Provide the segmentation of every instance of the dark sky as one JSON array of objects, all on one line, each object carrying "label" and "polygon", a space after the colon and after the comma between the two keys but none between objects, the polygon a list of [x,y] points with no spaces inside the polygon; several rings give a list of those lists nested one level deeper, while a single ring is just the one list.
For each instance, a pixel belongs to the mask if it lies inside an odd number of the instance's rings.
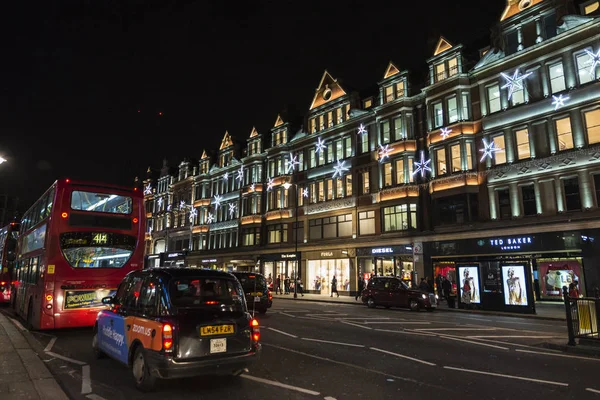
[{"label": "dark sky", "polygon": [[175,166],[184,156],[199,158],[203,148],[215,149],[226,130],[244,141],[255,124],[260,133],[267,133],[286,103],[306,112],[325,68],[337,79],[361,90],[380,81],[389,60],[419,76],[427,71],[425,60],[432,54],[436,39],[442,33],[450,42],[480,47],[504,9],[505,0],[405,1],[288,1],[66,0],[60,1],[21,2],[3,11],[2,30],[3,56],[0,65],[0,153],[10,161],[0,166],[0,191],[19,196],[25,209],[56,179],[66,177],[129,184],[149,166],[160,167],[164,156]]}]

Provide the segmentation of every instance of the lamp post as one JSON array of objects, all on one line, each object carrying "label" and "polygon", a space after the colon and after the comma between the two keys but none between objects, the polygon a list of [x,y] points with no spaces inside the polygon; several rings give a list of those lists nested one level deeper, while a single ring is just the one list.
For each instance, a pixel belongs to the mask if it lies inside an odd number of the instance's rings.
[{"label": "lamp post", "polygon": [[0,164],[1,164],[7,161],[6,159],[0,156]]},{"label": "lamp post", "polygon": [[294,296],[293,294],[294,299],[297,299],[297,288],[299,279],[298,275],[299,265],[301,257],[298,257],[298,194],[298,185],[287,182],[283,185],[287,191],[293,185],[295,189],[295,225],[294,229],[295,241],[295,255],[296,255],[294,279],[295,279],[294,286]]}]

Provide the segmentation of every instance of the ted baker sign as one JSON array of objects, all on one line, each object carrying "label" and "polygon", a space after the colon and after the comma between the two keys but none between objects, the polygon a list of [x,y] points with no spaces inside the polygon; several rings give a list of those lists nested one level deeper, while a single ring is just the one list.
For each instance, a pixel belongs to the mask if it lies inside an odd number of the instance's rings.
[{"label": "ted baker sign", "polygon": [[497,238],[488,239],[491,246],[499,247],[503,250],[516,250],[520,249],[522,245],[533,244],[533,239],[529,236],[525,236],[521,237]]}]

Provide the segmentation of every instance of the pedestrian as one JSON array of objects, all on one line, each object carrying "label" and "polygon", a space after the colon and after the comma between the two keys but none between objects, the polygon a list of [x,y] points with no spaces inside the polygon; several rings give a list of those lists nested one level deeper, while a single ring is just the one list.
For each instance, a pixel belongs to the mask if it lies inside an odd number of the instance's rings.
[{"label": "pedestrian", "polygon": [[300,293],[302,297],[304,297],[303,288],[302,282],[301,279],[297,279],[296,283],[297,287],[297,293]]},{"label": "pedestrian", "polygon": [[358,285],[358,289],[357,293],[355,297],[355,301],[357,301],[360,296],[361,298],[362,292],[364,289],[364,284],[365,284],[364,280],[362,276],[359,276]]},{"label": "pedestrian", "polygon": [[281,290],[281,281],[280,276],[277,276],[276,280],[275,287],[276,294],[280,294]]},{"label": "pedestrian", "polygon": [[421,281],[418,288],[422,291],[427,292],[429,292],[429,285],[427,282],[426,278],[421,278]]},{"label": "pedestrian", "polygon": [[438,297],[441,298],[443,297],[443,285],[444,279],[441,274],[438,274],[436,278],[436,286]]},{"label": "pedestrian", "polygon": [[333,293],[335,293],[339,298],[339,294],[337,288],[337,280],[335,274],[331,282],[331,296],[329,297],[333,297]]},{"label": "pedestrian", "polygon": [[572,282],[569,286],[569,297],[572,298],[579,298],[580,296],[577,285],[579,283],[576,281],[574,282]]},{"label": "pedestrian", "polygon": [[454,297],[451,297],[452,286],[451,282],[447,279],[443,278],[442,286],[443,296],[446,300],[449,308],[454,308]]},{"label": "pedestrian", "polygon": [[290,280],[289,276],[286,276],[284,282],[284,290],[285,290],[284,294],[286,294],[286,295],[290,293]]}]

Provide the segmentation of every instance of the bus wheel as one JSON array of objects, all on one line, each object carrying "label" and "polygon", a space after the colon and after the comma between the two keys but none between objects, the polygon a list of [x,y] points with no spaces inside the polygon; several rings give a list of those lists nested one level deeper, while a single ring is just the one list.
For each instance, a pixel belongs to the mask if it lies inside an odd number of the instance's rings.
[{"label": "bus wheel", "polygon": [[138,345],[135,351],[132,366],[132,370],[135,381],[136,387],[140,390],[144,392],[148,392],[153,390],[155,386],[156,382],[156,377],[152,376],[146,361],[143,346]]}]

